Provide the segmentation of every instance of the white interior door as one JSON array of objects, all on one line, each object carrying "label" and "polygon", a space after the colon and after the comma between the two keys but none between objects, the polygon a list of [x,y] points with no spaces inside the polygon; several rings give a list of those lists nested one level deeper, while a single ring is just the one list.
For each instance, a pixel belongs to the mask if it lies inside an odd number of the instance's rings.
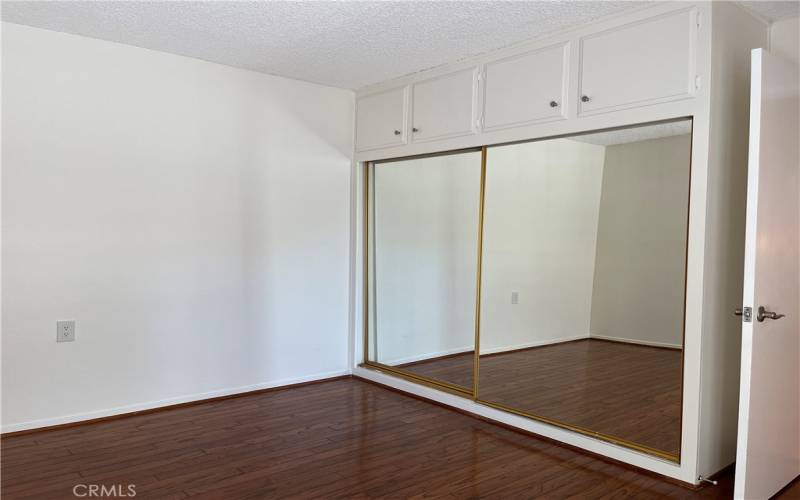
[{"label": "white interior door", "polygon": [[800,473],[800,248],[798,235],[800,231],[800,156],[798,143],[800,114],[798,67],[757,48],[752,54],[749,162],[743,304],[742,357],[735,491],[734,496],[740,499],[768,499]]}]

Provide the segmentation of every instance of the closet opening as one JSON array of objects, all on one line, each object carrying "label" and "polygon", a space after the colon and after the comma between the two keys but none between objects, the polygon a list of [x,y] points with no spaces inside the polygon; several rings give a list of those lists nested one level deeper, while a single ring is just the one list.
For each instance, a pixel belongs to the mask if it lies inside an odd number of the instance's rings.
[{"label": "closet opening", "polygon": [[564,428],[676,462],[680,458],[682,413],[684,327],[688,238],[692,120],[688,118],[552,138],[488,146],[480,149],[369,163],[365,172],[365,312],[364,365],[473,399],[479,403]]}]

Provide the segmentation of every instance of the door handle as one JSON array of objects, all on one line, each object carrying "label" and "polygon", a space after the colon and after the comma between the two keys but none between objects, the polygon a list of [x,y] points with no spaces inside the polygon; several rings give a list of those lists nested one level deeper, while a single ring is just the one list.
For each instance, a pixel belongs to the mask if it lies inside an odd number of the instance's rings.
[{"label": "door handle", "polygon": [[765,306],[759,306],[757,316],[757,320],[762,323],[765,319],[769,319],[776,320],[785,317],[785,315],[770,311],[766,310]]}]

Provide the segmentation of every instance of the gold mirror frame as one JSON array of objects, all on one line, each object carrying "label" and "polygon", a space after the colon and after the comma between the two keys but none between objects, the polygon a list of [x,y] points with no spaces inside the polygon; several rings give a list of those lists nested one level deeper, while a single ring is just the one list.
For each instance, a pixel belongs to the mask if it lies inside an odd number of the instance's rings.
[{"label": "gold mirror frame", "polygon": [[[476,288],[477,306],[475,318],[475,340],[479,338],[480,274],[482,249],[483,209],[485,175],[486,147],[478,147],[397,158],[363,163],[363,205],[362,222],[363,226],[362,241],[363,262],[362,267],[363,280],[362,284],[363,294],[363,361],[359,366],[366,367],[385,372],[413,382],[460,396],[476,400],[477,394],[477,370],[473,374],[472,389],[410,372],[400,368],[369,360],[369,335],[370,317],[369,312],[370,300],[370,238],[374,235],[370,231],[371,223],[370,210],[373,205],[372,196],[372,177],[370,173],[374,168],[375,164],[386,163],[474,152],[481,152],[478,228],[477,263],[477,284]],[[477,369],[478,360],[476,355],[474,363],[475,369]],[[476,343],[474,353],[478,352]]]},{"label": "gold mirror frame", "polygon": [[[548,140],[609,131],[674,122],[688,119],[693,123],[693,117],[689,116],[654,122],[650,122],[543,138],[488,145],[476,148],[469,148],[369,162],[363,162],[363,182],[362,245],[363,258],[362,267],[363,283],[363,361],[359,366],[381,371],[400,378],[452,394],[470,399],[476,403],[574,432],[624,447],[676,463],[680,463],[680,441],[677,455],[628,440],[550,418],[518,410],[508,406],[484,400],[479,397],[481,289],[481,280],[483,253],[485,191],[487,160],[487,151],[489,147]],[[477,255],[474,335],[474,349],[473,382],[471,391],[464,387],[409,372],[405,370],[369,360],[370,286],[369,260],[370,254],[371,223],[370,212],[372,205],[371,172],[376,164],[477,151],[481,152],[478,226],[477,231]],[[682,336],[685,342],[686,275],[684,281],[684,316]],[[681,355],[681,409],[683,391],[684,353]],[[691,199],[691,154],[692,146],[690,142],[689,185],[688,203]],[[686,251],[688,256],[689,235],[689,225],[687,220],[687,238]],[[684,433],[680,419],[680,437]]]}]

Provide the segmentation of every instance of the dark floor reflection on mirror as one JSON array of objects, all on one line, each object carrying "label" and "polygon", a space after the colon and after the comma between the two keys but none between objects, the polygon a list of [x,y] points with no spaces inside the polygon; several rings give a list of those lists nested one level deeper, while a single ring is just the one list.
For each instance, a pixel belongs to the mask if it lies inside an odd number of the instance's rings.
[{"label": "dark floor reflection on mirror", "polygon": [[679,456],[681,433],[682,358],[691,140],[691,120],[685,120],[571,137],[494,147],[487,149],[478,399],[507,409],[614,439],[675,460]]}]

